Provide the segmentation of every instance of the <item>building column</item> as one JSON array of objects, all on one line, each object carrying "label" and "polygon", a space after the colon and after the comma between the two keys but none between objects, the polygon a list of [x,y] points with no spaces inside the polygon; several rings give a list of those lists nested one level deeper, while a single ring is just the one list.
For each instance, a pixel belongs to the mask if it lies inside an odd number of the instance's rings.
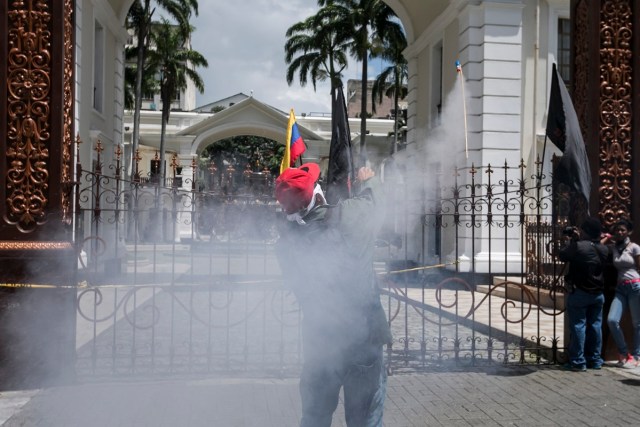
[{"label": "building column", "polygon": [[[468,155],[465,160],[469,172],[474,168],[492,166],[493,174],[486,169],[480,169],[472,176],[482,195],[486,186],[497,184],[500,178],[512,183],[509,189],[514,190],[521,172],[518,166],[521,162],[522,60],[523,4],[484,2],[477,5],[469,5],[462,10],[458,18],[459,28],[459,57],[463,70],[467,117],[467,137]],[[472,227],[464,229],[460,242],[460,253],[470,259],[476,272],[501,271],[522,273],[521,239],[518,231],[499,226],[499,219],[495,218],[495,226]],[[472,174],[463,172],[460,177],[461,184],[469,184]],[[479,217],[486,219],[487,207],[481,207],[477,213]],[[505,163],[509,167],[503,177]]]},{"label": "building column", "polygon": [[197,172],[194,168],[194,157],[189,154],[190,144],[184,144],[181,148],[178,157],[179,164],[182,168],[181,179],[182,177],[182,184],[180,192],[182,195],[180,206],[181,211],[178,216],[178,223],[176,241],[189,240],[197,239],[196,230],[196,193],[198,190],[198,183],[196,177]]}]

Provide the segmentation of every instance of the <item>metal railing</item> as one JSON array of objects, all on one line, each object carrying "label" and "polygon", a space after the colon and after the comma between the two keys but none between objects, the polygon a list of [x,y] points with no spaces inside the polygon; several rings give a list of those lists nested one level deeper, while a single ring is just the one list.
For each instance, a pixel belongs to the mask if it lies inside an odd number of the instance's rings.
[{"label": "metal railing", "polygon": [[[100,172],[79,171],[76,198],[76,233],[82,260],[79,275],[84,287],[78,291],[78,374],[83,375],[158,375],[201,372],[296,375],[301,363],[300,312],[293,296],[283,288],[274,245],[278,238],[278,222],[283,219],[267,185],[260,184],[260,192],[197,191],[193,181],[190,189],[146,185],[121,179],[118,173],[108,177]],[[491,166],[463,171],[463,181],[438,189],[437,198],[427,203],[408,203],[408,185],[393,183],[392,217],[395,237],[377,247],[375,267],[379,275],[382,298],[395,339],[386,351],[390,371],[501,363],[556,363],[561,360],[564,343],[561,267],[552,255],[561,222],[552,217],[552,193],[535,177],[530,182],[522,175],[523,167],[502,167],[502,177],[494,182]],[[418,257],[408,256],[411,245],[417,248]],[[481,183],[477,179],[481,170],[487,178]]]}]

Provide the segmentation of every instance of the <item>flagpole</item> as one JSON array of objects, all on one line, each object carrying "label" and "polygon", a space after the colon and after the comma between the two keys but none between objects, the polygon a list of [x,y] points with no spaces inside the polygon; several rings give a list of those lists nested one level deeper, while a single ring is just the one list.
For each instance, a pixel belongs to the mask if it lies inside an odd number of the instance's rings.
[{"label": "flagpole", "polygon": [[459,60],[456,60],[456,69],[459,74],[461,83],[462,91],[463,116],[464,124],[465,151],[466,160],[468,158],[468,142],[467,119],[466,104],[466,100],[464,88],[464,78],[462,68]]},{"label": "flagpole", "polygon": [[292,107],[290,110],[285,139],[285,151],[281,162],[280,169],[280,173],[287,169],[291,166],[290,155],[291,157],[291,145],[292,123],[294,123],[294,119],[295,115]]}]

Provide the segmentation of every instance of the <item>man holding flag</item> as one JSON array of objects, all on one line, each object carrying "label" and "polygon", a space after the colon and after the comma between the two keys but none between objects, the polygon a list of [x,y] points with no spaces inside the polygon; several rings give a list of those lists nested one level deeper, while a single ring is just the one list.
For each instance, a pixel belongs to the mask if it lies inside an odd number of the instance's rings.
[{"label": "man holding flag", "polygon": [[381,186],[370,168],[362,168],[358,171],[356,184],[360,187],[360,193],[354,197],[341,200],[337,205],[328,205],[318,182],[320,170],[317,164],[308,163],[296,168],[291,167],[284,170],[276,180],[275,196],[287,215],[276,249],[286,287],[294,293],[303,313],[302,328],[304,360],[300,383],[302,407],[301,427],[330,427],[333,413],[338,405],[340,389],[344,389],[345,418],[349,427],[381,427],[386,387],[386,375],[383,359],[383,345],[391,342],[390,330],[381,303],[373,266],[374,241],[381,225],[383,217],[379,204]]}]

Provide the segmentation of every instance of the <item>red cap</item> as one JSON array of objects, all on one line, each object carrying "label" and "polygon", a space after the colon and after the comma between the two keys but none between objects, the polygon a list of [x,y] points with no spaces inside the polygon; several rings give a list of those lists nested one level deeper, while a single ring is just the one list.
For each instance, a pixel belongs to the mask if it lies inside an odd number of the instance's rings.
[{"label": "red cap", "polygon": [[288,214],[295,213],[308,206],[313,196],[314,187],[320,176],[320,170],[318,165],[314,163],[306,163],[297,168],[289,168],[282,172],[276,180],[275,193],[275,197]]}]

